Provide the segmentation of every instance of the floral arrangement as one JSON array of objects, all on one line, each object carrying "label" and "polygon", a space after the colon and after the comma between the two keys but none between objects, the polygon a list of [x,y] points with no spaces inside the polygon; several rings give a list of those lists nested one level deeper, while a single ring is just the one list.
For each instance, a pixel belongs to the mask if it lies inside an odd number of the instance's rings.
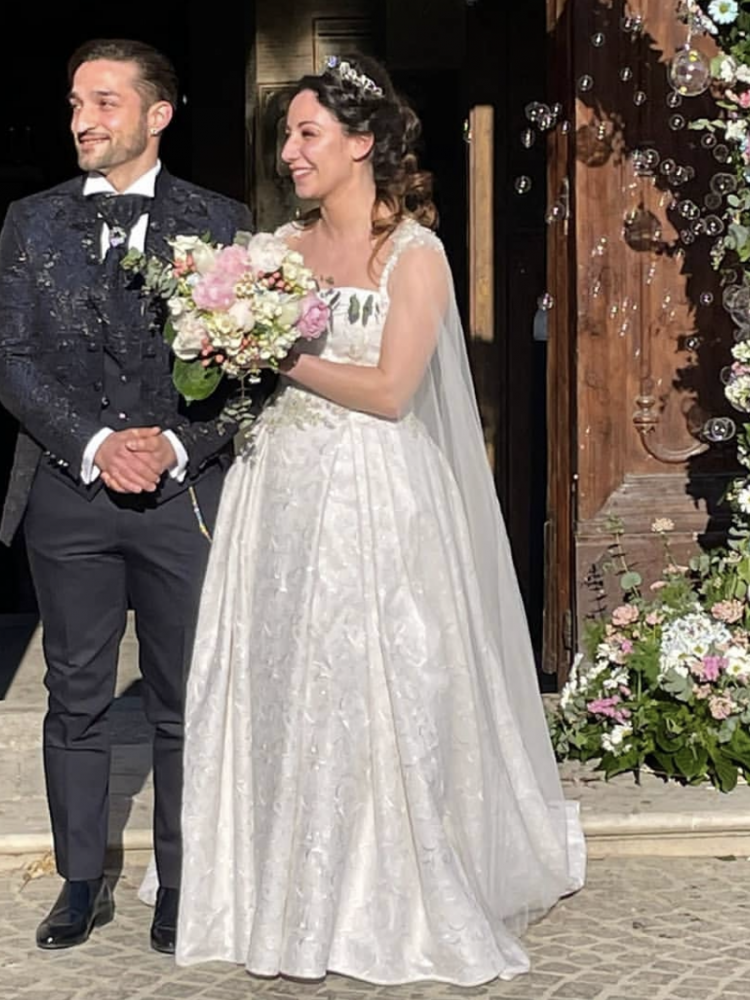
[{"label": "floral arrangement", "polygon": [[[740,775],[750,780],[750,472],[746,471],[731,483],[724,499],[733,511],[727,546],[695,556],[687,567],[679,565],[672,555],[668,537],[674,526],[668,518],[657,518],[651,527],[664,544],[665,564],[661,577],[644,594],[642,577],[629,567],[621,543],[623,524],[613,518],[608,525],[613,537],[608,567],[618,577],[624,600],[609,614],[589,623],[583,646],[549,721],[557,756],[596,761],[606,776],[647,767],[668,778],[690,782],[711,781],[724,792],[733,789]],[[711,263],[722,272],[723,303],[736,325],[732,364],[722,371],[726,398],[737,411],[750,414],[750,0],[678,0],[678,12],[688,25],[688,43],[676,56],[669,75],[677,93],[695,97],[711,86],[718,113],[716,119],[696,119],[690,127],[703,131],[702,146],[711,150],[719,166],[705,205],[724,214],[714,218]],[[744,470],[750,470],[750,422],[737,430],[737,459]],[[698,32],[712,36],[719,51],[710,63],[691,45],[691,36]]]},{"label": "floral arrangement", "polygon": [[585,654],[578,657],[549,720],[553,744],[559,757],[598,761],[607,778],[624,771],[640,772],[645,766],[664,776],[692,783],[709,779],[724,792],[734,788],[740,775],[750,779],[750,529],[734,530],[728,548],[694,557],[688,567],[675,563],[669,544],[669,534],[675,526],[668,518],[655,519],[651,528],[663,541],[666,567],[645,596],[640,575],[629,568],[620,541],[625,527],[616,519],[609,520],[613,538],[610,552],[625,598],[609,615],[589,624],[584,640]]},{"label": "floral arrangement", "polygon": [[[706,72],[706,83],[712,83],[719,116],[713,119],[697,119],[690,123],[690,128],[706,131],[702,144],[712,150],[722,169],[712,180],[712,194],[724,203],[724,233],[714,242],[711,259],[718,270],[723,264],[739,265],[744,277],[745,266],[750,259],[750,0],[682,0],[680,7],[681,15],[688,25],[690,33],[697,32],[712,36],[718,50]],[[728,275],[730,289],[725,293],[724,302],[731,312],[740,311],[747,320],[750,296],[742,296],[742,301],[733,301],[737,291],[736,272]],[[691,93],[689,87],[681,93]]]},{"label": "floral arrangement", "polygon": [[215,389],[224,375],[249,383],[258,383],[263,366],[274,370],[299,338],[309,340],[319,337],[329,325],[330,309],[319,295],[317,282],[300,255],[275,235],[238,233],[231,245],[214,244],[206,237],[180,235],[169,241],[174,255],[169,261],[130,251],[122,263],[125,268],[143,275],[145,289],[165,299],[169,313],[164,333],[176,357],[172,376],[177,389],[188,402],[207,398]]}]

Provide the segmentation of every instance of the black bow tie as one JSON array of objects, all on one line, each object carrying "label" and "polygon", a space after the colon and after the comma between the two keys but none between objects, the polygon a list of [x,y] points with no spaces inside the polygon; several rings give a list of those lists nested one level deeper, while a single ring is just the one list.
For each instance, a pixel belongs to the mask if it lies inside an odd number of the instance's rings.
[{"label": "black bow tie", "polygon": [[104,193],[99,193],[89,196],[90,200],[95,205],[98,217],[104,220],[109,228],[109,239],[110,245],[116,247],[126,243],[129,233],[142,214],[149,211],[149,206],[153,199],[144,195],[131,194],[115,195]]}]

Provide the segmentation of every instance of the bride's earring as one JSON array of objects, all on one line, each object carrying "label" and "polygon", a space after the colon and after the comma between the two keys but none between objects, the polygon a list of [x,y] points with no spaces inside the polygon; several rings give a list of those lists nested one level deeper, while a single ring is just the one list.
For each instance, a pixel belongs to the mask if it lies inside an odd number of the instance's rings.
[{"label": "bride's earring", "polygon": [[150,133],[152,136],[156,136],[159,134],[159,130],[157,128],[153,127],[150,129]]}]

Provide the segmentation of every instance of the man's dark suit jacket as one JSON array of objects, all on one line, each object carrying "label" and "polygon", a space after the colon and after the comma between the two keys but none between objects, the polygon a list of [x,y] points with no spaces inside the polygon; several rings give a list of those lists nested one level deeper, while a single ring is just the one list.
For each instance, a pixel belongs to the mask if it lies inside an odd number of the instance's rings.
[{"label": "man's dark suit jacket", "polygon": [[[0,524],[0,541],[8,545],[19,527],[39,461],[52,461],[60,471],[77,481],[86,444],[102,426],[103,356],[106,330],[103,303],[107,290],[103,283],[95,209],[83,195],[83,176],[11,204],[0,237],[0,403],[18,420],[20,427],[10,482]],[[226,455],[237,428],[230,420],[217,420],[227,394],[219,391],[202,403],[184,404],[171,380],[172,355],[163,338],[164,302],[145,302],[143,323],[118,335],[125,340],[114,347],[140,356],[140,423],[173,430],[184,445],[189,458],[187,485],[219,454]],[[171,257],[167,239],[180,234],[209,234],[212,239],[229,244],[237,230],[250,230],[250,214],[243,204],[174,177],[161,167],[150,209],[145,253]]]}]

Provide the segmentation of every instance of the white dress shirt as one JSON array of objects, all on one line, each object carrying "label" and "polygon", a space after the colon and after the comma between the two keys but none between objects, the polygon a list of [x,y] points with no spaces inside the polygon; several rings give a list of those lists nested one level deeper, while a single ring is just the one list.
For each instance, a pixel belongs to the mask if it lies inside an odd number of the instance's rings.
[{"label": "white dress shirt", "polygon": [[[116,194],[138,194],[154,198],[156,178],[162,165],[158,160],[156,165],[145,173],[123,192],[117,192],[103,175],[97,174],[88,175],[84,182],[83,195],[87,196],[99,193]],[[97,451],[102,442],[114,431],[104,426],[88,442],[84,451],[81,470],[81,479],[86,485],[94,482],[100,474],[100,470],[93,462]],[[169,475],[179,481],[184,479],[188,461],[186,450],[175,433],[167,429],[164,433],[172,445],[177,459],[176,463],[169,471]],[[148,222],[148,213],[143,213],[133,227],[129,236],[128,247],[144,251]],[[109,249],[109,227],[104,221],[101,236],[101,259],[104,260]]]}]

